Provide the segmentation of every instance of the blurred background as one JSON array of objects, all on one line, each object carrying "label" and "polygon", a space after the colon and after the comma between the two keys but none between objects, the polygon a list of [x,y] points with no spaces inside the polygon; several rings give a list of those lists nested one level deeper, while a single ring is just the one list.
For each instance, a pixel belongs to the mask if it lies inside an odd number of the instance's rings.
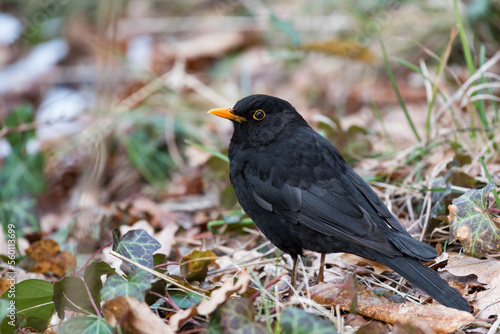
[{"label": "blurred background", "polygon": [[207,109],[233,106],[238,99],[253,93],[271,94],[290,101],[311,124],[334,144],[361,175],[371,182],[395,183],[399,186],[380,188],[386,199],[403,198],[392,207],[408,227],[418,217],[424,198],[406,199],[409,188],[430,187],[438,175],[442,176],[441,185],[449,183],[450,170],[469,163],[465,174],[455,178],[455,187],[472,187],[485,178],[477,157],[484,154],[492,175],[500,173],[498,154],[498,53],[500,38],[500,2],[484,0],[393,1],[389,0],[349,1],[281,1],[237,0],[154,1],[132,0],[86,1],[53,0],[39,1],[6,1],[0,3],[0,220],[16,222],[25,244],[49,235],[67,248],[94,251],[114,225],[131,224],[144,219],[158,231],[173,221],[172,236],[179,229],[199,239],[207,230],[207,223],[221,218],[221,211],[239,208],[227,178],[228,166],[225,156],[232,131],[231,123],[206,114]]}]

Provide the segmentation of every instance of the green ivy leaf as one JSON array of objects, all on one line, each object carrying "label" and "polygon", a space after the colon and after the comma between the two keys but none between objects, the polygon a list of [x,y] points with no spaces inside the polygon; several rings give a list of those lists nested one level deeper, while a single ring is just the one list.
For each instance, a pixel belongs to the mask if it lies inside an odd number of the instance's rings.
[{"label": "green ivy leaf", "polygon": [[268,332],[264,323],[255,323],[255,309],[251,300],[247,298],[243,298],[239,299],[230,299],[220,306],[220,320],[222,331],[222,333],[247,334],[245,333],[258,334],[264,334]]},{"label": "green ivy leaf", "polygon": [[327,320],[318,317],[308,313],[302,309],[287,307],[284,311],[281,317],[281,323],[282,333],[293,334],[333,334],[337,332],[334,326]]},{"label": "green ivy leaf", "polygon": [[458,198],[453,200],[449,208],[450,231],[449,240],[452,242],[458,240],[464,248],[466,254],[476,257],[481,257],[486,254],[489,250],[495,250],[500,248],[500,229],[496,224],[500,224],[500,218],[487,212],[488,204],[488,195],[495,186],[492,181],[485,187],[478,190],[470,190]]},{"label": "green ivy leaf", "polygon": [[152,269],[154,269],[154,264],[153,253],[161,247],[160,243],[152,237],[143,229],[136,230],[132,230],[128,232],[120,239],[114,231],[113,240],[113,250],[133,261]]},{"label": "green ivy leaf", "polygon": [[[155,280],[151,285],[149,292],[155,292],[155,293],[160,295],[164,295],[166,290],[166,281],[162,280]],[[150,305],[152,309],[154,309],[153,305],[157,305],[156,308],[157,308],[165,302],[164,299],[160,298],[153,294],[149,293],[147,293],[145,297],[145,302],[149,305]]]},{"label": "green ivy leaf", "polygon": [[97,317],[93,316],[78,316],[70,319],[64,322],[61,328],[60,334],[113,334],[113,327],[112,327],[106,323],[104,318]]},{"label": "green ivy leaf", "polygon": [[90,300],[84,284],[84,280],[94,301],[95,305],[99,306],[101,301],[100,296],[100,292],[102,288],[102,283],[101,276],[115,273],[115,269],[111,268],[110,265],[102,261],[96,261],[98,262],[93,262],[85,269],[83,282],[80,277],[66,277],[60,281],[54,284],[54,296],[53,300],[60,319],[64,319],[64,313],[65,307],[76,312],[81,312],[84,310],[92,314],[96,313],[94,308]]},{"label": "green ivy leaf", "polygon": [[0,299],[0,322],[1,322],[6,318],[9,313],[9,312],[8,308],[10,304],[9,300],[5,299]]},{"label": "green ivy leaf", "polygon": [[[65,316],[65,310],[66,308],[76,312],[87,312],[91,314],[97,314],[91,302],[83,281],[80,277],[74,277],[68,276],[54,284],[54,294],[53,299],[58,316],[62,320]],[[96,305],[100,305],[99,290],[93,292],[92,297],[96,303]]]},{"label": "green ivy leaf", "polygon": [[[155,267],[166,263],[169,262],[168,259],[167,255],[159,253],[157,253],[153,255],[153,259],[154,265]],[[165,270],[166,270],[167,267],[161,267]]]},{"label": "green ivy leaf", "polygon": [[207,332],[209,334],[221,334],[222,332],[222,328],[220,318],[220,308],[217,308],[210,316],[209,325],[208,323]]},{"label": "green ivy leaf", "polygon": [[[15,306],[17,310],[16,316],[18,320],[23,319],[21,325],[33,328],[40,332],[44,332],[48,327],[54,311],[54,304],[52,301],[54,292],[52,283],[43,280],[35,279],[30,279],[20,282],[15,285]],[[1,299],[11,300],[9,295],[10,289],[1,296]],[[2,322],[1,332],[9,333]]]},{"label": "green ivy leaf", "polygon": [[173,301],[178,307],[182,309],[186,309],[194,305],[198,305],[202,300],[203,298],[200,296],[191,293],[178,290],[172,290],[174,291],[169,291],[169,294]]},{"label": "green ivy leaf", "polygon": [[150,278],[150,274],[144,270],[138,269],[131,274],[127,280],[116,274],[108,277],[101,291],[101,300],[108,300],[113,299],[119,296],[128,297],[132,297],[142,302],[145,300],[145,292],[151,288]]},{"label": "green ivy leaf", "polygon": [[113,268],[107,263],[103,261],[94,261],[85,269],[84,276],[84,280],[92,295],[96,304],[99,305],[101,301],[100,296],[100,292],[103,286],[101,278],[104,275],[110,275],[115,273],[115,269]]},{"label": "green ivy leaf", "polygon": [[[17,324],[15,320],[15,314],[12,314],[13,318],[9,318],[9,314],[11,310],[8,308],[11,307],[10,301],[6,299],[0,299],[0,331],[1,333],[10,334],[14,334],[17,330]],[[15,312],[15,308],[13,305],[12,312]],[[11,322],[14,320],[14,323]],[[14,326],[11,325],[14,324]],[[10,322],[11,324],[8,323]]]},{"label": "green ivy leaf", "polygon": [[477,185],[478,181],[476,179],[461,171],[457,171],[449,176],[446,181],[446,183],[452,184],[456,186],[468,188],[471,188]]}]

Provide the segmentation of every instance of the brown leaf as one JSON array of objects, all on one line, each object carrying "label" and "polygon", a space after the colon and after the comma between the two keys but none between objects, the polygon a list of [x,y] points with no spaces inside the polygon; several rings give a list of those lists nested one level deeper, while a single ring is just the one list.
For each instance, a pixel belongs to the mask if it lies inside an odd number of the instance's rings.
[{"label": "brown leaf", "polygon": [[163,214],[162,210],[159,205],[150,199],[145,197],[140,197],[135,199],[132,204],[128,212],[135,222],[142,219],[147,219],[152,226],[159,226]]},{"label": "brown leaf", "polygon": [[[425,306],[411,303],[392,303],[383,297],[379,297],[369,290],[361,286],[358,286],[357,305],[356,312],[367,317],[393,324],[397,322],[404,323],[410,323],[417,327],[424,328],[428,327],[438,333],[448,333],[457,329],[473,321],[474,317],[470,313],[435,304]],[[348,291],[336,285],[321,284],[311,288],[312,299],[317,303],[338,306],[344,311],[348,311],[351,305],[352,301]]]},{"label": "brown leaf", "polygon": [[4,294],[10,287],[11,286],[11,282],[6,278],[2,278],[1,280],[0,278],[0,296]]},{"label": "brown leaf", "polygon": [[409,323],[397,323],[393,326],[393,330],[392,333],[395,334],[432,334],[436,333],[433,330],[428,327],[425,328],[417,327],[413,324]]},{"label": "brown leaf", "polygon": [[179,197],[189,195],[195,195],[203,193],[204,186],[203,183],[203,174],[201,168],[190,168],[181,174],[175,175],[169,184],[168,196],[175,197]]},{"label": "brown leaf", "polygon": [[210,250],[202,251],[194,249],[192,253],[183,257],[181,262],[180,269],[181,273],[185,276],[188,281],[196,280],[197,281],[202,281],[206,278],[208,271],[208,267],[213,264],[217,258],[217,255]]},{"label": "brown leaf", "polygon": [[114,327],[119,323],[126,330],[134,334],[145,334],[162,333],[169,334],[174,332],[164,321],[153,312],[147,304],[130,297],[123,297],[121,296],[108,301],[103,306],[103,312],[107,323]]},{"label": "brown leaf", "polygon": [[455,276],[463,276],[476,275],[478,282],[486,285],[486,290],[478,292],[475,298],[472,302],[472,306],[480,311],[476,315],[482,318],[487,318],[491,316],[500,316],[500,260],[492,259],[483,260],[468,256],[455,254],[449,257],[447,266],[443,269],[448,271]]},{"label": "brown leaf", "polygon": [[177,59],[183,59],[190,60],[207,57],[211,57],[216,58],[224,55],[228,52],[243,45],[247,42],[245,34],[235,31],[225,31],[227,32],[222,32],[198,34],[194,37],[180,41],[161,45],[159,54],[157,56],[166,58]]},{"label": "brown leaf", "polygon": [[364,258],[351,254],[345,253],[341,255],[341,258],[344,262],[358,266],[362,266],[367,265],[371,266],[375,272],[375,273],[380,274],[384,272],[390,272],[394,271],[390,268],[374,261],[368,260]]},{"label": "brown leaf", "polygon": [[59,245],[54,241],[50,239],[44,239],[46,240],[41,240],[34,243],[25,251],[27,255],[37,262],[30,269],[31,272],[43,273],[52,272],[58,276],[63,276],[70,267],[75,267],[77,263],[76,258],[70,253],[66,251],[60,251]]},{"label": "brown leaf", "polygon": [[334,55],[352,59],[357,60],[368,63],[372,63],[375,59],[375,55],[369,49],[362,46],[355,40],[346,40],[332,39],[326,41],[310,43],[303,46],[302,45],[302,49],[309,51],[314,51],[323,52]]},{"label": "brown leaf", "polygon": [[388,333],[388,330],[387,325],[381,322],[377,321],[370,321],[369,323],[359,328],[356,332],[356,334],[383,334]]},{"label": "brown leaf", "polygon": [[345,319],[345,324],[350,326],[354,328],[359,328],[367,325],[369,323],[368,322],[365,318],[358,314],[355,314],[351,313],[347,315]]},{"label": "brown leaf", "polygon": [[171,251],[173,243],[175,245],[175,235],[179,228],[179,225],[175,223],[168,224],[157,233],[153,237],[161,244],[161,248],[154,253],[157,253],[169,255]]},{"label": "brown leaf", "polygon": [[198,315],[208,315],[215,311],[216,308],[223,303],[234,293],[242,293],[247,290],[250,279],[250,274],[249,270],[245,269],[238,274],[238,281],[234,283],[233,279],[227,279],[220,288],[212,292],[209,300],[205,299],[198,305],[185,310],[178,311],[177,313],[170,318],[170,327],[174,330],[178,330],[179,325],[191,317]]}]

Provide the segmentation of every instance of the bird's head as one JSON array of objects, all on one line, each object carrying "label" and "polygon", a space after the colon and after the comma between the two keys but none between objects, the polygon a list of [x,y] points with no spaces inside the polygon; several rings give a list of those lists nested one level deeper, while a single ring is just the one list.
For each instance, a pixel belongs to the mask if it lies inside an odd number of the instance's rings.
[{"label": "bird's head", "polygon": [[212,109],[208,113],[233,121],[235,131],[232,139],[232,143],[245,143],[251,146],[257,146],[264,145],[270,142],[280,133],[286,128],[291,130],[294,125],[300,125],[307,124],[304,120],[291,104],[284,100],[271,96],[260,94],[246,97],[238,101],[233,108],[226,108]]}]

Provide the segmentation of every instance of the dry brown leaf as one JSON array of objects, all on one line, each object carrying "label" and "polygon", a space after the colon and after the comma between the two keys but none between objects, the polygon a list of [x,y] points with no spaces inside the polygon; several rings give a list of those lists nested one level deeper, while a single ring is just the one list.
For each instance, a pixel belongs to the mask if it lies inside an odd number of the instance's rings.
[{"label": "dry brown leaf", "polygon": [[370,321],[370,322],[363,326],[359,328],[356,332],[356,334],[383,334],[388,333],[388,326],[385,324],[381,322],[377,321]]},{"label": "dry brown leaf", "polygon": [[181,261],[180,268],[181,274],[189,281],[195,280],[196,281],[201,281],[205,280],[208,272],[209,266],[213,265],[218,256],[212,251],[208,250],[203,251],[195,249],[189,254],[184,256]]},{"label": "dry brown leaf", "polygon": [[375,273],[380,274],[384,272],[391,272],[394,270],[393,269],[373,261],[360,257],[359,256],[347,253],[341,254],[341,258],[344,262],[358,266],[362,266],[367,265],[371,266],[375,272]]},{"label": "dry brown leaf", "polygon": [[361,61],[367,63],[373,63],[375,60],[375,54],[369,49],[360,45],[357,41],[353,40],[348,40],[333,39],[325,41],[310,43],[305,45],[300,48],[307,51],[312,51],[323,52],[334,55],[356,60]]},{"label": "dry brown leaf", "polygon": [[170,334],[175,332],[159,317],[153,312],[147,304],[130,297],[123,297],[121,296],[108,301],[103,306],[103,312],[107,323],[114,327],[119,323],[125,329],[131,333],[136,334],[152,334],[161,333]]},{"label": "dry brown leaf", "polygon": [[[356,310],[359,314],[382,321],[393,324],[397,322],[402,324],[410,323],[420,328],[430,328],[437,333],[449,333],[475,320],[473,316],[467,312],[458,310],[435,304],[425,306],[411,303],[391,303],[385,298],[376,296],[373,292],[363,287],[358,285],[357,304]],[[312,299],[316,302],[327,305],[338,306],[345,311],[349,311],[352,301],[348,291],[337,285],[322,284],[311,288]]]},{"label": "dry brown leaf", "polygon": [[160,222],[163,213],[159,205],[150,199],[145,197],[141,197],[134,200],[129,210],[129,214],[136,220],[142,220],[140,219],[150,218],[146,219],[150,222],[152,226],[158,226]]},{"label": "dry brown leaf", "polygon": [[175,59],[182,59],[191,60],[204,57],[214,57],[214,58],[225,55],[228,52],[243,45],[247,42],[245,34],[237,31],[229,31],[225,32],[220,32],[199,34],[195,37],[177,42],[171,42],[161,45],[160,48],[161,52],[158,56]]},{"label": "dry brown leaf", "polygon": [[164,254],[169,255],[171,251],[172,246],[175,242],[175,235],[179,228],[178,224],[172,222],[171,224],[167,224],[164,228],[154,235],[154,238],[161,244],[161,248],[154,253]]},{"label": "dry brown leaf", "polygon": [[37,262],[30,268],[30,272],[43,273],[52,272],[58,276],[63,276],[70,267],[76,267],[77,262],[75,257],[70,253],[66,251],[60,251],[59,245],[54,241],[50,239],[44,239],[46,240],[41,240],[34,243],[25,251],[27,255]]},{"label": "dry brown leaf", "polygon": [[168,196],[175,197],[179,197],[189,195],[195,195],[203,193],[204,186],[203,181],[203,174],[201,168],[185,168],[186,169],[182,174],[178,174],[173,177],[169,184]]},{"label": "dry brown leaf", "polygon": [[179,311],[170,318],[170,327],[174,330],[178,330],[179,325],[191,317],[198,315],[208,315],[215,311],[216,308],[223,303],[234,293],[242,293],[247,290],[250,279],[250,273],[248,269],[243,269],[238,276],[238,280],[235,284],[232,279],[227,279],[220,288],[211,293],[210,300],[204,299],[200,304],[184,310]]},{"label": "dry brown leaf", "polygon": [[418,327],[413,324],[404,323],[396,323],[393,327],[392,334],[433,334],[435,333],[432,329],[428,328],[429,327],[425,328]]},{"label": "dry brown leaf", "polygon": [[358,314],[350,313],[346,316],[345,320],[345,324],[350,326],[354,328],[359,328],[367,325],[369,323],[368,322],[365,318]]},{"label": "dry brown leaf", "polygon": [[476,275],[478,282],[486,285],[486,290],[478,292],[475,299],[472,302],[472,306],[480,311],[476,315],[482,318],[487,318],[495,315],[500,316],[500,260],[492,259],[483,260],[468,256],[455,254],[454,255],[450,255],[447,266],[443,269],[448,271],[455,276],[463,276]]},{"label": "dry brown leaf", "polygon": [[4,294],[10,287],[11,285],[10,281],[6,278],[2,278],[1,280],[0,278],[0,296]]}]

